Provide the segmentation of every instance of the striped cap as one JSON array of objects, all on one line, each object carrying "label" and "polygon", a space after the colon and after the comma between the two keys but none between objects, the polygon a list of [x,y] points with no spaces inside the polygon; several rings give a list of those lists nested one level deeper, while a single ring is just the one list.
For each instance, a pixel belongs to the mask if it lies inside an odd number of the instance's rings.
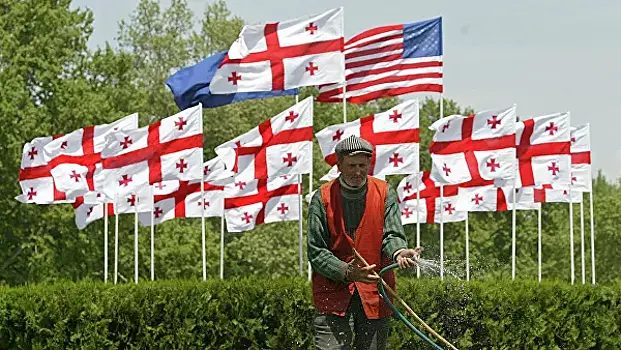
[{"label": "striped cap", "polygon": [[338,143],[335,147],[335,152],[338,157],[355,155],[361,153],[366,154],[372,157],[373,151],[373,146],[371,143],[364,139],[354,135],[351,135]]}]

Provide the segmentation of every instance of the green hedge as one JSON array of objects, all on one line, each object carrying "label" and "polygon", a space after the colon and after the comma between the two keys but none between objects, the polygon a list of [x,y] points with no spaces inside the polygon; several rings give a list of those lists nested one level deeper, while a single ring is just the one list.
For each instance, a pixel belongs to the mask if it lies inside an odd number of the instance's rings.
[{"label": "green hedge", "polygon": [[[168,281],[115,286],[101,283],[72,283],[11,288],[0,288],[0,349],[293,349],[311,349],[313,344],[312,327],[313,310],[309,282],[305,280],[276,280],[248,279],[235,281],[209,281],[205,283],[186,281]],[[621,311],[619,298],[620,284],[601,286],[572,286],[557,282],[507,281],[475,281],[467,283],[458,280],[416,279],[399,278],[398,292],[423,319],[460,349],[621,349]],[[389,349],[428,349],[403,324],[393,321]]]}]

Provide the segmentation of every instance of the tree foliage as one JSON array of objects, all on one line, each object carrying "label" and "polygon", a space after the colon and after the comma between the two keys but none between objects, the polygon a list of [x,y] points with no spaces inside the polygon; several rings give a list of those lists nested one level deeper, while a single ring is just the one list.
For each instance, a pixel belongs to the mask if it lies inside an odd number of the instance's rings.
[{"label": "tree foliage", "polygon": [[[244,21],[230,12],[223,0],[208,4],[202,14],[194,14],[183,0],[173,0],[166,9],[154,0],[141,0],[129,19],[120,22],[116,41],[93,50],[86,45],[93,28],[93,16],[89,9],[70,9],[70,0],[0,0],[0,141],[3,146],[0,158],[0,283],[13,285],[61,280],[103,280],[103,221],[95,222],[83,231],[76,230],[71,205],[40,206],[20,204],[13,199],[20,191],[17,181],[23,144],[35,137],[66,133],[83,126],[109,122],[134,112],[139,112],[141,126],[178,112],[172,96],[164,82],[177,69],[197,62],[210,54],[227,49],[237,36]],[[243,234],[227,233],[225,237],[224,269],[227,278],[253,275],[298,276],[298,222],[264,225]],[[471,213],[469,222],[472,277],[478,279],[511,275],[511,213]],[[155,228],[155,272],[158,279],[181,278],[201,278],[201,257],[200,220],[172,220]],[[250,129],[293,104],[293,96],[249,101],[204,111],[205,160],[215,156],[214,147]],[[619,277],[616,249],[621,242],[621,183],[610,183],[600,174],[594,179],[596,250],[598,281],[605,282]],[[543,276],[547,279],[570,280],[568,204],[545,204],[543,212]],[[524,278],[537,278],[537,212],[519,211],[517,219],[517,275]],[[463,276],[465,254],[464,223],[453,223],[445,225],[445,255],[449,272]],[[122,282],[133,277],[133,216],[120,216],[120,272]],[[439,100],[423,99],[421,103],[421,168],[430,169],[428,150],[431,134],[427,127],[439,117]],[[208,277],[219,276],[220,219],[207,219]],[[315,103],[315,131],[342,121],[342,104]],[[349,121],[395,106],[399,99],[389,98],[362,105],[347,105],[347,117]],[[421,225],[421,241],[427,258],[437,259],[439,255],[438,225]],[[148,278],[150,271],[149,229],[141,228],[139,258],[141,278]],[[315,142],[312,189],[321,185],[319,178],[329,171]],[[580,277],[580,206],[574,205],[576,273]],[[589,200],[585,204],[587,281],[590,280]],[[472,112],[449,99],[444,101],[444,115]],[[407,225],[406,230],[411,246],[415,244],[415,225]],[[299,99],[318,93],[315,88],[303,88]],[[114,248],[111,234],[108,258],[112,261]],[[402,177],[394,176],[388,179],[394,187]],[[307,194],[309,181],[305,174],[302,184]]]}]

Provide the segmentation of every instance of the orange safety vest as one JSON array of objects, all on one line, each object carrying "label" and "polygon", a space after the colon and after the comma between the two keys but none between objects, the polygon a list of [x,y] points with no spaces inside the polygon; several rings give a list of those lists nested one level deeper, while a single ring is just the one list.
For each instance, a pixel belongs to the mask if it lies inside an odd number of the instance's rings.
[{"label": "orange safety vest", "polygon": [[[352,248],[355,248],[370,265],[377,264],[375,269],[378,273],[382,268],[391,264],[391,259],[382,256],[382,244],[384,232],[385,201],[387,194],[387,185],[385,181],[367,176],[367,189],[365,210],[359,225],[355,233],[355,241],[346,232],[343,215],[340,183],[337,178],[320,187],[323,204],[326,210],[328,227],[331,234],[329,250],[342,261],[349,262],[354,258]],[[360,296],[367,319],[377,319],[392,315],[391,311],[379,294],[377,285],[358,282],[344,283],[330,279],[313,271],[312,278],[312,288],[314,305],[319,312],[343,316],[346,314],[351,298],[356,288]],[[395,276],[393,270],[383,274],[383,278],[394,290],[395,286]]]}]

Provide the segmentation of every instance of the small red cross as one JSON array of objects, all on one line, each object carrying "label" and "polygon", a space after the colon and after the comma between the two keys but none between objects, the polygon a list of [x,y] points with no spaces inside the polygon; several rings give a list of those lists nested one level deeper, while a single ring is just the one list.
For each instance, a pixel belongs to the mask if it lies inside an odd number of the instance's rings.
[{"label": "small red cross", "polygon": [[210,170],[208,166],[206,166],[208,165],[204,166],[204,176],[207,176]]},{"label": "small red cross", "polygon": [[127,201],[131,207],[135,206],[136,198],[135,194],[132,194],[131,196],[127,198]]},{"label": "small red cross", "polygon": [[488,119],[487,121],[487,125],[491,125],[491,129],[496,129],[496,126],[501,124],[501,120],[496,119],[499,117],[495,116],[492,116],[492,119]]},{"label": "small red cross", "polygon": [[341,136],[345,133],[342,130],[338,129],[332,137],[333,141],[339,141],[341,140]]},{"label": "small red cross", "polygon": [[476,195],[475,193],[475,197],[470,200],[473,201],[474,201],[476,205],[478,205],[483,201],[483,197],[481,196],[477,193]]},{"label": "small red cross", "polygon": [[450,126],[450,121],[448,122],[444,125],[443,124],[441,132],[444,133]]},{"label": "small red cross", "polygon": [[33,148],[28,152],[28,156],[29,156],[31,160],[34,160],[34,156],[38,154],[38,152],[36,148],[35,147],[31,147]]},{"label": "small red cross", "polygon": [[486,166],[490,168],[490,172],[495,172],[496,170],[496,168],[500,168],[501,167],[499,163],[497,163],[495,158],[490,158],[490,161],[486,162]]},{"label": "small red cross", "polygon": [[571,179],[571,183],[572,185],[575,184],[573,183],[577,181],[577,177],[576,176],[572,176]]},{"label": "small red cross", "polygon": [[119,186],[123,186],[127,187],[130,182],[132,181],[132,177],[131,177],[127,175],[122,175],[122,179],[120,180],[119,181]]},{"label": "small red cross", "polygon": [[242,146],[241,141],[236,141],[235,143],[235,147],[237,148],[241,148]]},{"label": "small red cross", "polygon": [[67,141],[63,141],[60,146],[61,149],[65,150],[67,148],[68,144],[68,142]]},{"label": "small red cross", "polygon": [[309,71],[311,76],[312,76],[316,75],[314,74],[316,70],[319,70],[319,67],[314,65],[314,63],[313,62],[309,62],[309,66],[305,68],[308,73]]},{"label": "small red cross", "polygon": [[317,26],[313,25],[313,22],[310,22],[309,26],[305,27],[306,31],[310,31],[310,34],[313,35],[314,35],[314,33],[318,28]]},{"label": "small red cross", "polygon": [[[206,200],[203,200],[203,210],[205,207],[209,207],[210,206],[210,202]],[[198,206],[201,206],[201,202],[200,200],[197,202]]]},{"label": "small red cross", "polygon": [[288,178],[288,175],[281,175],[281,178],[285,180],[289,179]]},{"label": "small red cross", "polygon": [[560,172],[560,169],[556,163],[557,162],[551,162],[551,165],[547,167],[549,171],[552,171],[552,175],[557,175],[557,172]]},{"label": "small red cross", "polygon": [[399,157],[399,154],[395,152],[393,155],[393,157],[389,158],[389,163],[393,163],[394,168],[399,166],[399,163],[403,163],[404,162],[402,157]]},{"label": "small red cross", "polygon": [[187,120],[185,120],[181,117],[177,117],[180,119],[177,121],[175,121],[175,126],[178,127],[178,130],[181,131],[183,130],[183,127],[187,125]]},{"label": "small red cross", "polygon": [[239,187],[241,191],[242,190],[244,189],[244,186],[246,186],[246,182],[238,181],[240,182],[235,183],[235,186]]},{"label": "small red cross", "polygon": [[276,209],[281,212],[281,215],[285,215],[287,210],[289,210],[289,208],[284,204],[286,203],[282,203],[279,205],[281,206]]},{"label": "small red cross", "polygon": [[445,172],[446,176],[449,176],[449,174],[451,171],[451,170],[446,164],[445,162],[444,165],[442,169]]},{"label": "small red cross", "polygon": [[246,212],[245,211],[244,216],[242,219],[246,221],[246,224],[250,224],[251,220],[253,217],[251,214],[250,216],[248,212]]},{"label": "small red cross", "polygon": [[449,215],[452,215],[455,210],[455,208],[451,205],[453,204],[449,202],[447,206],[443,209],[445,209],[445,211],[449,212]]},{"label": "small red cross", "polygon": [[407,206],[404,211],[401,214],[407,218],[408,218],[413,214],[413,210],[412,212]]},{"label": "small red cross", "polygon": [[286,121],[291,121],[289,122],[293,123],[299,115],[294,113],[294,111],[290,111],[288,116],[285,117]]},{"label": "small red cross", "polygon": [[71,174],[68,176],[72,179],[75,179],[76,184],[77,183],[81,177],[80,173],[79,175],[75,170],[72,170],[72,174]]},{"label": "small red cross", "polygon": [[237,75],[236,71],[232,72],[232,76],[227,78],[230,83],[231,81],[233,85],[237,85],[237,81],[242,79],[242,77],[241,75]]},{"label": "small red cross", "polygon": [[404,188],[404,190],[407,194],[408,193],[412,190],[413,186],[408,182],[406,182],[406,184]]},{"label": "small red cross", "polygon": [[545,131],[549,131],[549,135],[553,136],[555,132],[558,131],[558,126],[554,125],[554,122],[550,122],[548,126],[546,126]]},{"label": "small red cross", "polygon": [[574,143],[576,142],[576,138],[575,137],[571,137],[571,142]]},{"label": "small red cross", "polygon": [[95,206],[91,206],[87,211],[87,216],[90,216],[93,211],[94,207]]},{"label": "small red cross", "polygon": [[389,115],[389,117],[393,122],[394,123],[398,123],[399,118],[402,118],[402,114],[398,113],[398,111],[397,110],[393,110],[393,114],[391,115]]},{"label": "small red cross", "polygon": [[120,144],[121,145],[123,149],[127,149],[132,143],[132,141],[129,136],[125,136],[124,139],[124,141],[121,141]]},{"label": "small red cross", "polygon": [[154,185],[154,186],[160,190],[161,190],[165,187],[167,186],[161,182],[158,183]]},{"label": "small red cross", "polygon": [[184,171],[188,166],[187,162],[186,164],[184,160],[185,159],[180,159],[178,164],[177,162],[176,164],[176,168],[178,168],[180,173],[184,173]]},{"label": "small red cross", "polygon": [[32,200],[37,194],[37,193],[34,189],[33,187],[30,187],[28,194],[27,192],[28,198],[28,200]]},{"label": "small red cross", "polygon": [[568,191],[566,190],[564,190],[563,193],[564,196],[567,196],[568,195]]},{"label": "small red cross", "polygon": [[154,214],[155,218],[161,218],[159,217],[163,214],[163,210],[160,207],[156,207],[154,211]]},{"label": "small red cross", "polygon": [[292,153],[287,153],[287,157],[283,157],[283,161],[284,163],[288,163],[287,166],[289,167],[293,166],[293,163],[297,162],[297,157],[292,156]]}]

